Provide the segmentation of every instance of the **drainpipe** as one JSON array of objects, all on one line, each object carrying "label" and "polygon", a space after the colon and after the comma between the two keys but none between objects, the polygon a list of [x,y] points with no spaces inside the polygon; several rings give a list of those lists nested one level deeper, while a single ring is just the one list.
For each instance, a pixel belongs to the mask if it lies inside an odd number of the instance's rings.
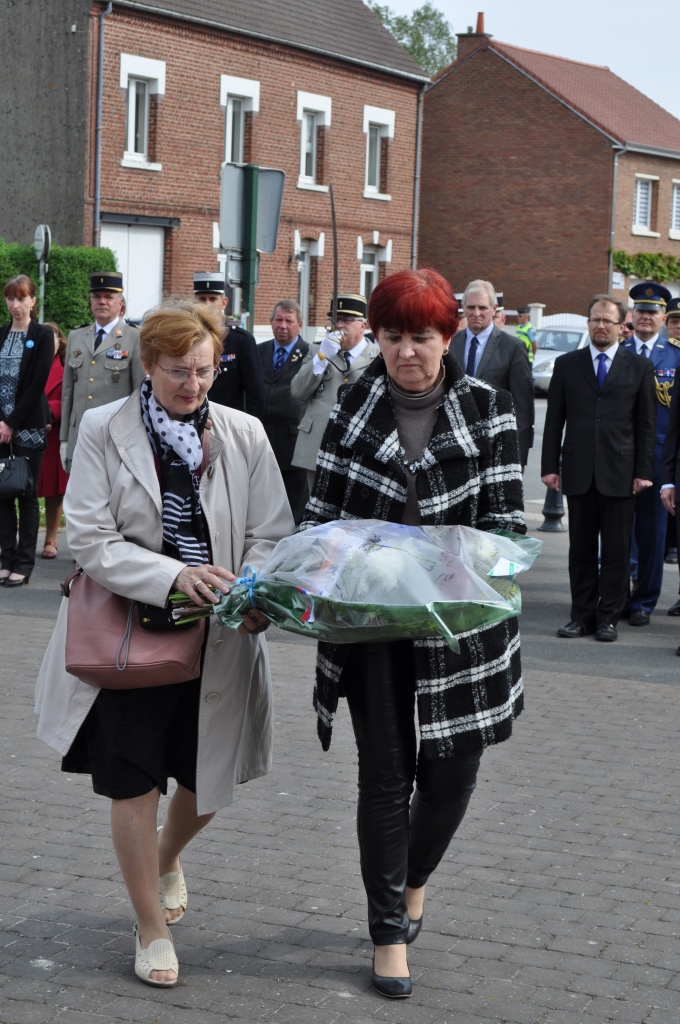
[{"label": "drainpipe", "polygon": [[627,151],[627,144],[620,148],[615,148],[614,153],[613,177],[611,213],[610,234],[610,250],[608,268],[608,283],[607,292],[611,295],[613,280],[613,252],[615,241],[615,228],[617,189],[618,166],[618,161],[620,156]]},{"label": "drainpipe", "polygon": [[95,144],[95,171],[94,204],[93,247],[99,248],[100,226],[101,159],[102,113],[103,87],[104,26],[104,19],[112,12],[112,0],[108,1],[107,7],[99,14],[98,68],[97,69],[97,94]]},{"label": "drainpipe", "polygon": [[413,214],[412,233],[411,269],[416,269],[417,261],[418,232],[421,164],[421,143],[423,108],[423,100],[427,85],[423,85],[418,95],[416,138],[415,148],[416,148],[415,160]]}]

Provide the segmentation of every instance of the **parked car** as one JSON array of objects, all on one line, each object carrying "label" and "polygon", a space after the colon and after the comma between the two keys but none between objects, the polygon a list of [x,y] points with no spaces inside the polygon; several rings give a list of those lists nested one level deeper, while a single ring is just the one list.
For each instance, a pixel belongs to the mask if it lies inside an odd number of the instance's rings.
[{"label": "parked car", "polygon": [[545,318],[542,327],[536,330],[537,348],[532,369],[535,392],[538,395],[547,393],[550,383],[556,359],[566,352],[572,351],[588,346],[589,336],[586,326],[586,318],[572,314],[556,315]]}]

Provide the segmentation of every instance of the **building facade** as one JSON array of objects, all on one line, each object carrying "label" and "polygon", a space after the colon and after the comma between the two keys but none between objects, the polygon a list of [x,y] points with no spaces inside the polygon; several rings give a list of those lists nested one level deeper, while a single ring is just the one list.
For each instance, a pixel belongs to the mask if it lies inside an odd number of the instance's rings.
[{"label": "building facade", "polygon": [[[224,160],[284,169],[286,177],[276,253],[261,256],[253,322],[259,336],[267,335],[270,309],[278,298],[297,298],[303,306],[307,337],[325,322],[334,274],[328,183],[333,183],[338,223],[340,289],[367,292],[389,270],[411,265],[414,212],[414,184],[418,98],[427,77],[360,0],[339,0],[330,6],[302,0],[279,7],[260,0],[200,0],[126,0],[112,4],[75,2],[68,18],[50,0],[27,0],[39,25],[38,40],[61,34],[73,52],[55,65],[53,88],[40,97],[39,127],[46,131],[51,120],[70,147],[68,161],[58,154],[46,192],[36,188],[30,161],[19,159],[11,169],[11,191],[20,201],[0,200],[0,234],[9,240],[29,242],[36,222],[49,222],[57,244],[92,244],[93,237],[112,249],[125,276],[129,315],[138,316],[166,295],[190,295],[194,270],[216,269],[222,256],[219,245],[220,168]],[[96,135],[101,137],[100,178],[96,172]],[[97,113],[101,85],[101,118]]]},{"label": "building facade", "polygon": [[[471,278],[489,278],[504,295],[506,309],[534,302],[545,303],[545,314],[562,312],[583,313],[592,294],[612,289],[615,296],[623,299],[636,278],[620,272],[611,256],[612,249],[631,254],[654,252],[680,257],[680,121],[606,69],[495,42],[487,33],[460,34],[457,61],[437,77],[425,95],[422,192],[419,250],[421,264],[433,265],[449,278],[458,292]],[[680,293],[680,282],[670,285]]]}]

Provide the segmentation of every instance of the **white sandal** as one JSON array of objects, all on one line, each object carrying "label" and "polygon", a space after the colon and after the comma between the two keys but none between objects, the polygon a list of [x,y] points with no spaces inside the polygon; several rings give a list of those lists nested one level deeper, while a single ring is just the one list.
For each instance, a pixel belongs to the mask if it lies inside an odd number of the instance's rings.
[{"label": "white sandal", "polygon": [[[151,986],[163,988],[172,988],[177,984],[179,971],[177,958],[171,938],[153,940],[145,950],[141,948],[138,926],[135,924],[133,931],[136,943],[135,962],[135,973],[138,979]],[[173,971],[178,976],[172,981],[162,981],[151,979],[150,974],[154,971]]]},{"label": "white sandal", "polygon": [[[188,905],[188,894],[180,859],[180,871],[167,873],[159,878],[160,890],[159,898],[161,910],[174,910],[181,909],[182,913],[165,922],[168,926],[172,926],[180,922],[183,917]],[[163,826],[158,826],[157,833],[161,832]]]}]

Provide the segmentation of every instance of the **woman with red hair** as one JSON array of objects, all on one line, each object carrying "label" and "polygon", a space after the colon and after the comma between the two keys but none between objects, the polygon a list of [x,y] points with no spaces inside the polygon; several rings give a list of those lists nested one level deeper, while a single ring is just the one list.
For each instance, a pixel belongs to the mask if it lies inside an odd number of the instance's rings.
[{"label": "woman with red hair", "polygon": [[[461,635],[457,654],[440,638],[346,645],[319,643],[314,699],[322,748],[328,749],[339,696],[346,696],[358,749],[359,769],[358,833],[362,875],[367,894],[369,929],[375,948],[372,983],[381,994],[395,999],[412,995],[405,948],[417,937],[423,921],[424,884],[440,862],[468,807],[484,747],[506,740],[523,705],[518,626],[515,618]],[[395,272],[377,285],[371,296],[367,315],[381,352],[358,381],[340,391],[318,455],[315,484],[300,529],[338,519],[376,519],[416,526],[464,525],[482,530],[501,528],[524,534],[523,500],[517,430],[510,395],[464,375],[448,348],[458,323],[458,304],[447,281],[433,270]],[[414,711],[417,704],[420,740],[418,749]]]}]

